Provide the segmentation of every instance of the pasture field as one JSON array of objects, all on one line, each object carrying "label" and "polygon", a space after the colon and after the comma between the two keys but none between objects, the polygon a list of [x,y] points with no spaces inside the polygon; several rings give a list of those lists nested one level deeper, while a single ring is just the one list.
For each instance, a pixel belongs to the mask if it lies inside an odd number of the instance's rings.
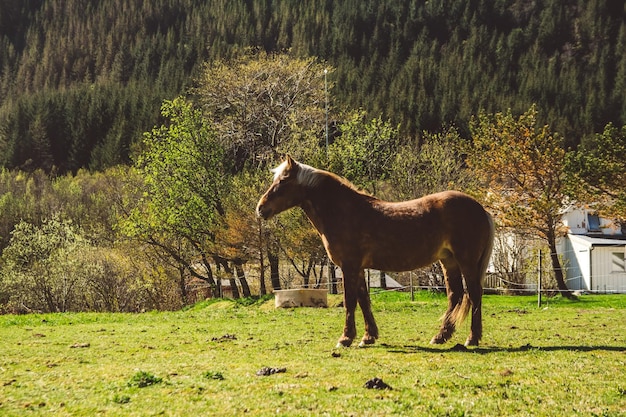
[{"label": "pasture field", "polygon": [[[412,303],[407,293],[385,293],[372,296],[374,311],[382,336],[372,347],[333,349],[343,327],[343,308],[274,310],[272,299],[247,305],[230,301],[203,302],[184,311],[135,314],[98,314],[94,313],[0,316],[0,416],[183,416],[200,415],[223,416],[396,416],[617,416],[626,415],[626,295],[585,295],[575,302],[555,297],[538,309],[535,297],[484,296],[484,336],[480,348],[454,349],[456,344],[465,342],[470,322],[466,321],[448,344],[432,347],[428,341],[437,332],[446,301],[443,295],[423,292]],[[393,389],[367,389],[364,384],[376,376]],[[283,371],[264,376],[256,375],[265,367]],[[360,333],[364,327],[360,318],[357,325]]]}]

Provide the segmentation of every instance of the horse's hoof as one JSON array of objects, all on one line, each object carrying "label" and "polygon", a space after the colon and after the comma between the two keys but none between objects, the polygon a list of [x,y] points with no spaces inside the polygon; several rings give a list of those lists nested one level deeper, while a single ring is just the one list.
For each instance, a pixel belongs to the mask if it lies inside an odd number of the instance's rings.
[{"label": "horse's hoof", "polygon": [[437,335],[432,338],[430,342],[431,345],[443,344],[447,342],[447,339],[439,335]]},{"label": "horse's hoof", "polygon": [[337,348],[346,348],[350,347],[353,341],[354,340],[348,339],[340,339],[337,344],[336,347]]},{"label": "horse's hoof", "polygon": [[370,335],[369,336],[363,337],[358,346],[358,347],[362,348],[368,346],[366,345],[370,345],[375,344],[376,338]]},{"label": "horse's hoof", "polygon": [[479,341],[468,338],[465,343],[466,348],[467,347],[474,346],[479,346]]},{"label": "horse's hoof", "polygon": [[367,333],[369,337],[375,340],[379,338],[379,332],[377,327],[373,327],[368,330]]}]

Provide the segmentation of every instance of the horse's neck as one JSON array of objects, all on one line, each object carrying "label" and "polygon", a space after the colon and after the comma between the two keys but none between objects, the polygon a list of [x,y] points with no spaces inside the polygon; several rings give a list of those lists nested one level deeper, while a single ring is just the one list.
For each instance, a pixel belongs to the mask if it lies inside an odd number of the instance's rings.
[{"label": "horse's neck", "polygon": [[301,206],[310,220],[321,235],[326,235],[329,227],[335,224],[343,224],[347,219],[345,218],[357,209],[357,205],[364,204],[371,198],[360,193],[356,190],[329,178],[329,182],[327,187],[321,187],[311,192],[309,196]]}]

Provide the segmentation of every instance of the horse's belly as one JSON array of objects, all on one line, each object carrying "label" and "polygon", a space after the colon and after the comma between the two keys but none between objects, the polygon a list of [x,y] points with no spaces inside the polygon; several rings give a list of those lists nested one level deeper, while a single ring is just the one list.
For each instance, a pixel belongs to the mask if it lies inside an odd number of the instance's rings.
[{"label": "horse's belly", "polygon": [[430,265],[443,257],[445,250],[442,250],[441,246],[437,247],[416,247],[413,245],[391,245],[387,246],[379,246],[371,250],[368,255],[364,257],[364,268],[369,268],[393,272],[400,272],[412,270]]}]

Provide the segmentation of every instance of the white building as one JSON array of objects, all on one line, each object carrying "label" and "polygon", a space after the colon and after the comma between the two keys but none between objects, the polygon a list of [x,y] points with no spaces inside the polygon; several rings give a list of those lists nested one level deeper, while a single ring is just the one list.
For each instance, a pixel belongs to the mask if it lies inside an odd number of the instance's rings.
[{"label": "white building", "polygon": [[568,229],[568,234],[558,242],[558,251],[562,259],[567,284],[570,289],[604,293],[626,293],[626,235],[619,225],[606,219],[601,218],[593,211],[586,209],[572,209],[566,211],[563,216],[563,223]]}]

